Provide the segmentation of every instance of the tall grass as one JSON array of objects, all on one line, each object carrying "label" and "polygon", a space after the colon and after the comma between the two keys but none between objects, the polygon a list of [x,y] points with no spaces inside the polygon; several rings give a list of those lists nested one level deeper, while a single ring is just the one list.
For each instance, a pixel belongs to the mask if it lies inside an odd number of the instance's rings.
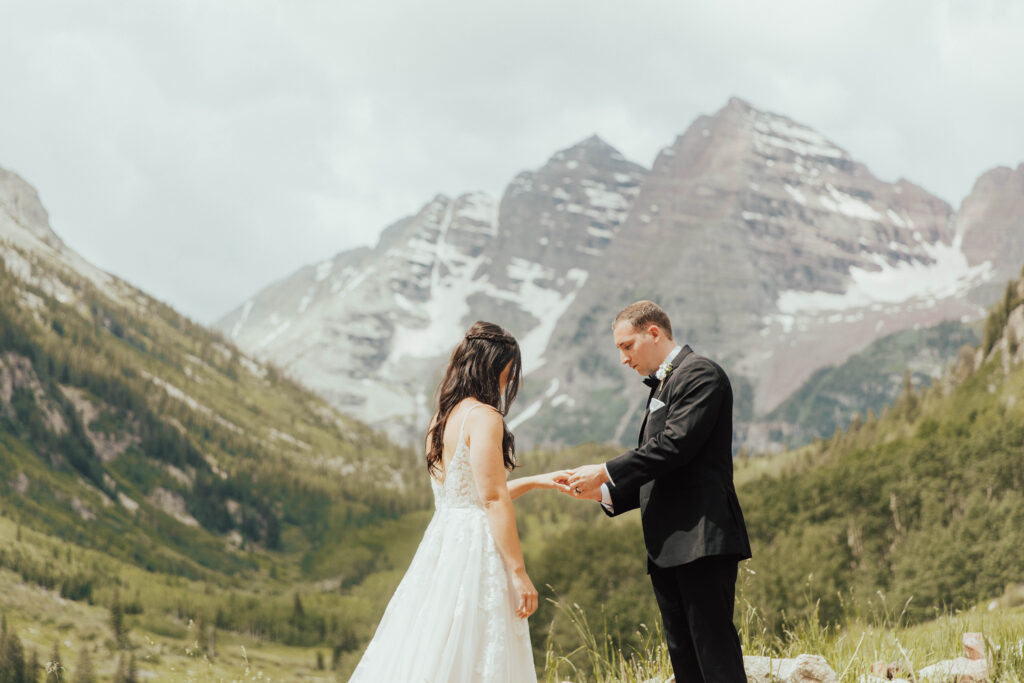
[{"label": "tall grass", "polygon": [[653,679],[660,682],[671,675],[671,668],[660,625],[656,624],[653,629],[645,624],[638,624],[637,631],[639,645],[624,651],[618,647],[608,632],[606,615],[602,614],[602,627],[599,633],[592,628],[584,611],[577,603],[569,604],[555,600],[548,600],[558,612],[556,619],[565,619],[571,624],[579,639],[579,645],[570,651],[561,651],[549,636],[546,643],[544,669],[542,679],[546,683],[559,683],[568,680],[578,683],[609,683],[613,682],[640,683]]},{"label": "tall grass", "polygon": [[[1003,599],[962,612],[949,612],[930,622],[911,625],[906,621],[908,603],[894,605],[880,592],[870,605],[848,606],[863,616],[844,625],[820,624],[816,610],[781,634],[771,633],[755,607],[743,599],[741,580],[736,619],[745,655],[791,658],[801,654],[821,655],[837,674],[841,683],[853,683],[870,673],[875,662],[899,665],[905,676],[917,680],[917,672],[930,664],[963,656],[962,638],[966,632],[980,632],[986,637],[989,677],[996,683],[1024,683],[1024,611],[1014,598],[1021,588],[1009,588]],[[608,633],[607,615],[602,614],[600,624],[596,628],[579,605],[551,600],[559,618],[571,624],[579,642],[573,649],[562,650],[549,638],[546,644],[544,667],[541,678],[546,683],[661,683],[673,674],[660,625],[637,624],[640,645],[623,652]]]}]

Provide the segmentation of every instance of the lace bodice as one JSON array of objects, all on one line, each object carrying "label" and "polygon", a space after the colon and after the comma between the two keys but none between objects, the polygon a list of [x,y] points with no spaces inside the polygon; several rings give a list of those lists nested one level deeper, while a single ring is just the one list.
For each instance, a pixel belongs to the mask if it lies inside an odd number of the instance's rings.
[{"label": "lace bodice", "polygon": [[482,404],[476,404],[466,411],[460,426],[456,447],[446,466],[442,482],[431,476],[431,484],[433,489],[436,509],[482,507],[469,459],[469,449],[465,434],[465,424],[469,414]]}]

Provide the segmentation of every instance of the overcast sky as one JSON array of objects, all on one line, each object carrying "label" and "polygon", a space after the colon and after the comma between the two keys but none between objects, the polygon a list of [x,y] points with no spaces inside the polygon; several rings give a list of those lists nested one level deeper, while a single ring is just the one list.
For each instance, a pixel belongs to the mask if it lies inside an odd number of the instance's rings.
[{"label": "overcast sky", "polygon": [[435,194],[482,189],[497,195],[518,171],[539,166],[554,152],[596,133],[645,166],[701,113],[714,113],[732,94],[816,127],[886,181],[906,177],[958,205],[979,174],[996,165],[1016,165],[1024,160],[1024,2],[928,0],[682,1],[519,0],[505,3],[470,1],[188,1],[4,0],[0,13],[0,166],[19,173],[38,189],[57,233],[85,257],[205,323],[214,321],[270,282],[343,249],[373,244],[384,225],[417,209]]}]

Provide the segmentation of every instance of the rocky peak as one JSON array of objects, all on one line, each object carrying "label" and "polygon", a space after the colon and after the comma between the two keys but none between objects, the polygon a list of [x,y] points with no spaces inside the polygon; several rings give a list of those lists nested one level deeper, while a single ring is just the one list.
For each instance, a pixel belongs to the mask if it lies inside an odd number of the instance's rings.
[{"label": "rocky peak", "polygon": [[1024,260],[1024,201],[1024,164],[1019,164],[1016,169],[1000,166],[987,171],[976,182],[970,193],[963,201],[957,216],[956,229],[958,235],[962,237],[965,252],[969,261],[974,265],[989,261],[995,265],[1000,286],[1007,279],[1015,276]]},{"label": "rocky peak", "polygon": [[[950,205],[909,183],[888,183],[878,179],[840,147],[804,123],[758,109],[737,98],[711,116],[701,116],[658,157],[616,239],[615,260],[597,271],[560,325],[554,346],[571,346],[596,334],[592,321],[610,321],[619,307],[655,292],[666,310],[686,313],[678,323],[680,337],[715,353],[736,375],[745,374],[755,386],[754,410],[767,410],[807,377],[811,366],[830,362],[873,338],[889,321],[879,322],[879,310],[934,310],[936,301],[958,296],[989,276],[985,268],[969,268],[952,234]],[[835,333],[837,321],[848,323],[848,333]]]},{"label": "rocky peak", "polygon": [[104,272],[84,259],[60,239],[50,226],[48,213],[44,207],[36,190],[17,174],[0,168],[0,255],[7,269],[13,272],[21,279],[34,285],[63,302],[71,301],[78,296],[79,285],[76,281],[79,276],[88,280],[113,299],[132,305],[138,304],[135,290],[125,283]]},{"label": "rocky peak", "polygon": [[0,221],[0,236],[13,237],[12,233],[17,227],[56,250],[64,249],[64,244],[49,226],[49,217],[35,189],[17,174],[0,168],[0,211],[8,215],[10,221]]},{"label": "rocky peak", "polygon": [[626,162],[625,158],[619,151],[596,134],[594,134],[570,147],[556,153],[548,163],[553,164],[560,162],[567,164],[572,168],[576,168],[571,162],[585,163],[600,167],[615,162]]},{"label": "rocky peak", "polygon": [[499,212],[500,238],[495,258],[499,266],[507,266],[515,259],[531,263],[548,262],[565,271],[576,265],[586,267],[594,257],[600,257],[618,232],[646,175],[646,169],[628,160],[616,149],[595,135],[568,148],[558,151],[539,170],[520,173],[511,183],[502,199]]}]

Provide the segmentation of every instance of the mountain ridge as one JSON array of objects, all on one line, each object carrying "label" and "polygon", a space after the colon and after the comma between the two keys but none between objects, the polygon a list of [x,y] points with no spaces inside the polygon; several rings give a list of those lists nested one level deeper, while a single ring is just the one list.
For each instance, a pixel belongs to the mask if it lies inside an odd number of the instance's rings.
[{"label": "mountain ridge", "polygon": [[[838,364],[879,336],[910,327],[980,318],[996,284],[1016,272],[998,252],[1011,252],[984,217],[1006,205],[1007,182],[965,199],[967,221],[948,203],[908,180],[882,182],[840,146],[795,119],[761,110],[734,97],[713,115],[702,115],[659,152],[650,169],[631,163],[602,139],[592,136],[552,156],[540,168],[515,175],[497,205],[479,195],[475,242],[453,208],[454,225],[445,224],[448,204],[433,202],[399,224],[412,234],[391,233],[353,269],[368,278],[352,291],[323,304],[312,320],[273,304],[266,290],[245,303],[252,315],[236,330],[240,308],[216,324],[245,348],[309,382],[336,405],[409,441],[426,425],[428,394],[444,357],[472,317],[499,320],[522,340],[528,378],[517,420],[527,443],[570,443],[582,437],[620,441],[638,416],[636,403],[621,396],[628,377],[618,368],[604,328],[620,307],[640,298],[656,298],[675,319],[679,336],[722,361],[736,383],[741,413],[737,438],[758,449],[777,447],[762,437],[755,423],[800,387],[819,367]],[[264,341],[277,324],[299,326],[290,339]],[[403,249],[417,254],[406,262],[385,255]],[[1024,212],[1009,202],[1010,220]],[[319,334],[316,349],[304,341]]]}]

